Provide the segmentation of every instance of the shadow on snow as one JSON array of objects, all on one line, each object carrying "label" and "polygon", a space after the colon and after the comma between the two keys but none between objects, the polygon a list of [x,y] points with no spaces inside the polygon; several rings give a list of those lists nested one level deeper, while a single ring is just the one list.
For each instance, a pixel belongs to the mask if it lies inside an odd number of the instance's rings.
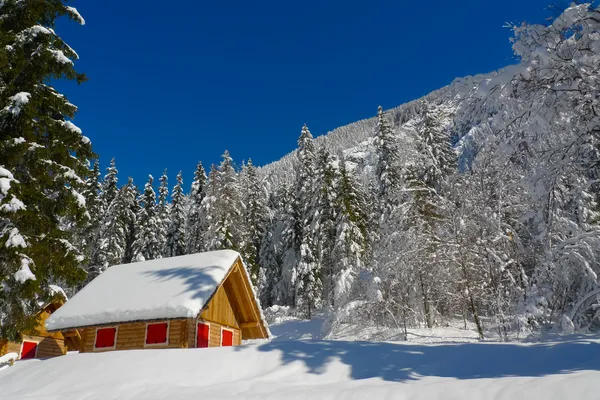
[{"label": "shadow on snow", "polygon": [[[258,350],[264,352],[277,351],[281,353],[282,362],[286,364],[298,361],[303,362],[312,374],[323,374],[331,360],[336,359],[350,367],[352,379],[382,378],[387,381],[407,381],[429,376],[464,379],[494,378],[515,376],[522,377],[539,377],[547,375],[568,373],[580,370],[600,370],[600,344],[589,340],[581,340],[561,343],[524,345],[496,343],[472,343],[429,345],[418,345],[376,342],[355,342],[309,340],[305,341],[274,341],[258,346]],[[237,349],[243,351],[243,346]]]}]

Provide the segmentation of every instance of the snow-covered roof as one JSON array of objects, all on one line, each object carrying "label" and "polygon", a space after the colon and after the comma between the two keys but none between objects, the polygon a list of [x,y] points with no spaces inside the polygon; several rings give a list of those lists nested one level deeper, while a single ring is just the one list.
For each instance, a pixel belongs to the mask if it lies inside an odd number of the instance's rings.
[{"label": "snow-covered roof", "polygon": [[146,320],[196,317],[221,282],[240,254],[232,250],[215,251],[113,266],[93,280],[46,320],[46,329],[53,330],[117,323]]}]

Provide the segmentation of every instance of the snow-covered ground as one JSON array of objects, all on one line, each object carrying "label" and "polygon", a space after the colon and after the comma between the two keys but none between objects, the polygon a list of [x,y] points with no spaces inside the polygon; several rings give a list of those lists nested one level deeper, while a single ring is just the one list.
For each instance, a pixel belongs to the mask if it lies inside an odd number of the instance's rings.
[{"label": "snow-covered ground", "polygon": [[[273,341],[236,347],[189,350],[143,350],[88,354],[78,354],[46,360],[32,360],[20,361],[0,373],[0,397],[4,400],[85,400],[94,399],[113,400],[142,399],[146,400],[229,399],[405,399],[544,399],[598,399],[600,391],[600,338],[577,336],[535,343],[464,342],[450,343],[451,338],[466,333],[455,327],[428,331],[429,335],[447,343],[418,343],[416,333],[409,343],[336,340],[321,340],[323,319],[308,321],[288,319],[271,326],[273,334],[277,336]],[[363,330],[353,329],[353,333],[368,334]]]}]

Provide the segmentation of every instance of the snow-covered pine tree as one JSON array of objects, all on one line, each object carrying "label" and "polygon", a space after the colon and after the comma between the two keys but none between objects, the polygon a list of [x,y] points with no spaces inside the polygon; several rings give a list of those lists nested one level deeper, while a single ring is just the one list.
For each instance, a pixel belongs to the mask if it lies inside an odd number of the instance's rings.
[{"label": "snow-covered pine tree", "polygon": [[397,192],[402,180],[401,177],[400,158],[397,140],[384,112],[382,107],[378,106],[377,122],[375,132],[375,138],[374,142],[378,161],[377,162],[375,174],[378,185],[378,192],[380,201],[382,204],[382,210],[389,206],[392,200],[396,200]]},{"label": "snow-covered pine tree", "polygon": [[139,194],[139,190],[134,184],[133,180],[130,176],[127,183],[120,190],[120,197],[122,201],[122,213],[125,238],[122,263],[129,263],[133,261],[135,257],[135,242],[139,229],[137,218],[140,212],[140,206],[137,200]]},{"label": "snow-covered pine tree", "polygon": [[240,189],[244,199],[242,217],[240,221],[242,225],[243,229],[242,235],[244,236],[242,251],[243,258],[249,270],[253,285],[257,286],[261,274],[259,261],[261,244],[264,234],[268,211],[266,205],[266,191],[258,176],[256,168],[250,158],[247,164],[243,168],[240,174],[241,185]]},{"label": "snow-covered pine tree", "polygon": [[320,305],[322,290],[319,265],[313,253],[314,249],[314,233],[311,229],[311,222],[314,218],[314,206],[316,157],[314,144],[312,135],[305,124],[298,140],[297,156],[299,161],[295,183],[294,216],[293,239],[291,243],[296,254],[297,265],[295,273],[291,272],[290,277],[296,276],[295,283],[295,304],[297,308],[306,310],[306,315],[310,319],[314,308]]},{"label": "snow-covered pine tree", "polygon": [[0,336],[16,340],[23,329],[34,324],[33,316],[38,309],[38,303],[48,299],[51,294],[48,284],[73,286],[85,276],[79,265],[84,258],[72,242],[73,235],[84,221],[86,213],[85,199],[81,194],[89,169],[88,160],[94,157],[89,139],[83,136],[81,130],[70,121],[76,112],[76,107],[50,85],[57,79],[64,78],[82,83],[86,76],[75,71],[74,62],[79,56],[53,30],[57,17],[66,16],[82,24],[83,20],[74,8],[66,6],[63,1],[12,1],[0,1],[0,173],[3,184],[0,196],[0,239],[3,250],[0,255]]},{"label": "snow-covered pine tree", "polygon": [[116,163],[113,157],[110,162],[109,166],[106,170],[106,174],[103,179],[102,186],[103,202],[108,206],[113,202],[117,195],[119,189],[118,186],[118,171],[116,167]]},{"label": "snow-covered pine tree", "polygon": [[88,275],[87,281],[94,278],[98,273],[98,267],[100,264],[99,253],[100,255],[100,239],[102,221],[105,211],[106,205],[103,200],[102,189],[102,185],[100,181],[100,174],[99,161],[95,160],[91,173],[85,182],[85,188],[82,194],[85,198],[89,217],[81,236],[77,241],[81,249],[83,249],[86,259],[84,267]]},{"label": "snow-covered pine tree", "polygon": [[196,168],[189,197],[189,205],[188,214],[186,220],[186,239],[187,253],[189,254],[199,252],[204,250],[204,243],[203,239],[204,233],[206,227],[202,225],[203,220],[202,215],[202,205],[205,194],[205,187],[207,183],[207,178],[206,173],[201,162],[199,162]]},{"label": "snow-covered pine tree", "polygon": [[167,171],[166,168],[159,180],[159,191],[157,209],[157,224],[158,228],[157,235],[158,246],[161,250],[162,254],[168,253],[166,245],[167,235],[170,224],[168,199],[169,193]]},{"label": "snow-covered pine tree", "polygon": [[114,157],[110,163],[102,182],[100,199],[102,204],[102,212],[98,217],[100,227],[98,235],[98,245],[95,254],[93,266],[94,269],[88,273],[88,281],[92,279],[100,273],[104,271],[108,266],[117,264],[123,259],[124,234],[116,204],[118,192],[118,172]]},{"label": "snow-covered pine tree", "polygon": [[337,197],[335,200],[337,209],[336,232],[332,254],[335,261],[333,273],[333,306],[338,308],[344,305],[350,297],[355,281],[358,277],[360,272],[365,266],[369,259],[367,254],[369,249],[368,236],[368,209],[363,192],[352,172],[347,169],[346,162],[342,159],[340,163],[340,172]]},{"label": "snow-covered pine tree", "polygon": [[314,252],[321,271],[321,279],[323,286],[323,293],[322,297],[326,305],[333,305],[334,294],[335,266],[337,261],[333,256],[333,250],[335,242],[336,230],[336,221],[337,215],[336,208],[336,204],[339,175],[338,160],[330,154],[326,148],[320,148],[317,154],[317,168],[315,184],[314,208],[315,212],[311,224],[311,229],[314,235],[315,250]]},{"label": "snow-covered pine tree", "polygon": [[242,244],[242,237],[240,229],[240,222],[241,210],[238,181],[236,172],[233,165],[233,160],[227,150],[222,156],[223,160],[217,170],[211,170],[211,176],[209,182],[209,190],[207,196],[211,198],[205,198],[203,210],[207,221],[207,229],[205,233],[205,240],[207,244],[207,250],[230,249],[239,250]]},{"label": "snow-covered pine tree", "polygon": [[137,233],[134,245],[134,260],[140,261],[156,259],[161,257],[163,249],[159,246],[158,237],[159,224],[158,213],[156,202],[156,195],[153,186],[153,177],[149,174],[149,178],[144,188],[144,192],[138,197],[139,211],[136,219],[137,227]]},{"label": "snow-covered pine tree", "polygon": [[261,243],[260,258],[259,292],[261,297],[261,304],[268,306],[275,304],[289,304],[290,293],[293,292],[293,287],[284,275],[284,253],[286,248],[286,244],[284,240],[284,232],[288,226],[290,205],[292,197],[291,192],[291,188],[286,185],[281,185],[276,192],[270,194],[268,203],[269,215],[266,225],[266,232]]},{"label": "snow-covered pine tree", "polygon": [[127,223],[130,211],[129,206],[129,202],[127,190],[120,190],[107,208],[103,219],[102,228],[100,236],[100,272],[102,272],[112,265],[120,264],[124,258],[127,241]]},{"label": "snow-covered pine tree", "polygon": [[170,223],[166,240],[166,257],[172,257],[185,254],[186,249],[185,242],[185,213],[184,206],[183,181],[182,172],[180,171],[176,178],[177,182],[173,189],[171,196]]}]

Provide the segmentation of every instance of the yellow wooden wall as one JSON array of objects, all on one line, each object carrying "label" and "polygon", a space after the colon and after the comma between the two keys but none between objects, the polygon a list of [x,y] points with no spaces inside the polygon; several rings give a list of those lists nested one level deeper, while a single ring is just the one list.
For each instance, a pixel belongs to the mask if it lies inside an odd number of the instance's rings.
[{"label": "yellow wooden wall", "polygon": [[224,327],[233,330],[233,346],[241,345],[241,335],[239,329],[226,326],[214,322],[210,322],[209,343],[209,347],[221,347],[221,328]]},{"label": "yellow wooden wall", "polygon": [[[124,324],[118,325],[116,350],[125,350],[149,348],[151,349],[170,348],[183,348],[188,346],[188,325],[187,320],[170,320],[169,335],[168,345],[158,346],[144,347],[145,342],[146,322]],[[82,352],[94,352],[111,351],[99,349],[94,351],[96,327],[84,328],[82,340],[83,340]]]},{"label": "yellow wooden wall", "polygon": [[205,308],[200,317],[201,320],[209,321],[239,329],[239,325],[237,321],[229,298],[223,286],[220,286]]},{"label": "yellow wooden wall", "polygon": [[[65,355],[67,350],[63,340],[52,337],[46,337],[31,335],[23,335],[23,341],[29,341],[38,342],[36,358],[47,358]],[[0,356],[12,352],[20,354],[22,342],[11,342],[4,340],[0,344]]]}]

